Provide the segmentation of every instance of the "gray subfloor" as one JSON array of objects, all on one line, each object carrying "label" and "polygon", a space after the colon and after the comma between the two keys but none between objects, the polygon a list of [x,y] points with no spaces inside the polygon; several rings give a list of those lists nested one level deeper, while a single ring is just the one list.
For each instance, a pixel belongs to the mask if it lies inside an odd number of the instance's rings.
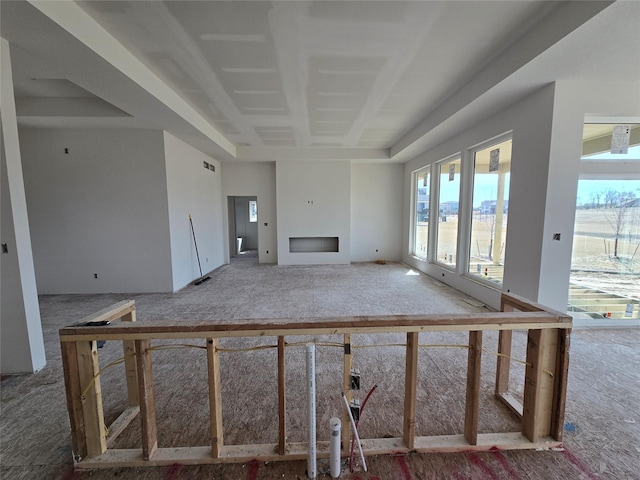
[{"label": "gray subfloor", "polygon": [[[248,479],[305,478],[305,462],[166,467],[73,472],[68,423],[57,331],[62,327],[123,299],[136,300],[138,322],[156,319],[202,319],[226,322],[244,318],[292,318],[387,314],[487,312],[470,298],[402,264],[298,267],[258,266],[249,254],[214,272],[210,281],[170,294],[41,296],[40,301],[48,365],[36,375],[9,377],[1,381],[1,479],[90,479]],[[575,330],[572,336],[564,451],[518,451],[369,457],[369,472],[343,473],[344,479],[597,479],[636,479],[640,470],[640,329],[618,330]],[[206,361],[201,351],[185,349],[154,352],[154,375],[160,447],[208,444]],[[223,405],[225,444],[276,442],[275,360],[272,350],[222,355]],[[420,350],[417,435],[462,433],[466,353],[462,348],[426,348]],[[358,350],[353,362],[362,372],[365,392],[375,383],[379,385],[362,422],[362,436],[400,436],[404,353],[401,348],[384,347]],[[326,420],[340,411],[341,358],[340,351],[318,348],[318,437],[327,436]],[[303,351],[287,348],[288,430],[292,441],[304,441],[304,393],[300,389],[304,367]],[[495,357],[483,355],[480,432],[517,429],[517,421],[492,399]],[[446,333],[421,335],[420,343],[439,344],[466,343],[466,334]],[[123,371],[116,367],[102,374],[104,392],[121,391]],[[116,447],[135,448],[140,437],[136,420],[118,440]],[[105,393],[105,415],[109,423],[123,408],[121,397]],[[363,335],[354,337],[354,344],[403,342],[402,335],[377,338]],[[122,355],[121,346],[111,341],[100,352],[102,365]],[[523,336],[516,335],[514,356],[524,356]],[[486,334],[485,347],[494,349],[496,335]],[[268,344],[269,339],[253,339],[242,345]],[[327,465],[321,461],[319,469],[323,473]],[[229,339],[227,345],[241,345]]]}]

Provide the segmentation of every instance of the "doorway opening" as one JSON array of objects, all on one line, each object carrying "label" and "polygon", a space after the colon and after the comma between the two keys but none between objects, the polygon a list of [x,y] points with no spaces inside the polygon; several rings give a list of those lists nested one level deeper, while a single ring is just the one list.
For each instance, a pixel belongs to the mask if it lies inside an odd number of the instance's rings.
[{"label": "doorway opening", "polygon": [[247,260],[258,263],[258,205],[256,196],[228,196],[229,240],[230,257],[232,262],[239,260]]}]

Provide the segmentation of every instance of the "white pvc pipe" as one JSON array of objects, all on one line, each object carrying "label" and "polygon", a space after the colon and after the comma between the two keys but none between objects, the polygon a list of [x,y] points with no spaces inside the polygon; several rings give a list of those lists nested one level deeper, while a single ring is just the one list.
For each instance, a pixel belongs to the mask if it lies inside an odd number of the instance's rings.
[{"label": "white pvc pipe", "polygon": [[341,459],[340,450],[340,445],[341,419],[334,417],[330,419],[330,429],[331,433],[330,442],[330,474],[332,478],[338,478],[341,474],[341,468],[340,463]]},{"label": "white pvc pipe", "polygon": [[351,425],[359,451],[364,470],[366,473],[367,469],[366,463],[361,444],[355,423],[351,411],[348,401],[344,393],[342,393],[342,397],[348,413]]},{"label": "white pvc pipe", "polygon": [[307,388],[307,403],[308,425],[308,448],[307,471],[307,475],[309,479],[316,479],[317,475],[316,456],[317,452],[316,447],[316,390],[315,367],[315,344],[307,342],[306,347]]}]

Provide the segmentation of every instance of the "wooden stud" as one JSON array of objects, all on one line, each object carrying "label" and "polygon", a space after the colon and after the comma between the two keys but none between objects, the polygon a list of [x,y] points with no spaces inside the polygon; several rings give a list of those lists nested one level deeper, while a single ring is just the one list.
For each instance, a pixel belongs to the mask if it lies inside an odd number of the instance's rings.
[{"label": "wooden stud", "polygon": [[512,348],[512,331],[502,330],[499,333],[497,353],[498,351],[496,374],[495,394],[499,397],[509,391],[510,367],[510,359]]},{"label": "wooden stud", "polygon": [[153,391],[152,362],[150,349],[150,340],[135,340],[135,346],[137,365],[138,393],[140,404],[140,409],[142,429],[142,455],[144,460],[150,460],[157,449],[157,433],[156,420],[155,401]]},{"label": "wooden stud", "polygon": [[[499,334],[497,352],[498,352],[496,372],[496,378],[495,393],[497,397],[502,399],[503,395],[509,391],[510,367],[510,359],[512,348],[512,330],[500,330]],[[500,312],[514,312],[514,305],[509,301],[514,298],[503,293],[501,296]]]},{"label": "wooden stud", "polygon": [[278,452],[281,455],[285,455],[286,451],[286,387],[285,364],[285,338],[279,335],[278,340],[278,405],[279,427]]},{"label": "wooden stud", "polygon": [[214,458],[220,457],[223,446],[222,402],[221,391],[220,360],[220,355],[218,350],[219,338],[208,338],[207,343],[208,377],[209,383],[209,400],[210,412],[211,434],[211,453]]},{"label": "wooden stud", "polygon": [[[344,348],[343,367],[343,390],[348,402],[351,402],[353,396],[351,388],[352,353],[351,334],[345,332],[343,339]],[[343,452],[349,452],[351,437],[351,428],[349,415],[347,411],[343,408],[341,431],[341,446]]]},{"label": "wooden stud", "polygon": [[81,400],[84,422],[87,451],[88,456],[103,454],[106,450],[105,428],[99,372],[99,367],[97,349],[97,345],[95,341],[89,342],[83,341],[76,344],[77,361],[81,392]]},{"label": "wooden stud", "polygon": [[417,391],[418,350],[419,342],[419,332],[407,332],[406,357],[405,384],[404,407],[403,436],[403,440],[405,445],[410,451],[414,449],[415,433],[416,397]]},{"label": "wooden stud", "polygon": [[83,410],[81,397],[82,393],[79,376],[77,351],[75,342],[61,342],[61,349],[67,404],[69,415],[71,430],[72,446],[74,461],[79,461],[87,455],[87,449]]},{"label": "wooden stud", "polygon": [[480,389],[480,382],[482,350],[482,331],[470,331],[469,336],[468,367],[467,372],[466,398],[465,417],[464,436],[470,445],[477,445],[478,435],[478,420]]},{"label": "wooden stud", "polygon": [[567,390],[569,362],[570,330],[566,329],[558,329],[558,337],[553,399],[552,416],[551,421],[550,434],[556,441],[562,441],[562,437],[564,428],[564,420]]},{"label": "wooden stud", "polygon": [[541,436],[549,436],[551,429],[551,422],[555,380],[549,373],[555,376],[555,369],[558,335],[557,330],[553,329],[545,330],[530,330],[528,335],[524,389],[522,432],[531,442],[537,442]]},{"label": "wooden stud", "polygon": [[[138,388],[137,371],[135,349],[135,342],[132,340],[123,340],[123,349],[125,360],[125,369],[127,386],[128,404],[131,407],[139,405]],[[136,322],[136,314],[135,310],[133,310],[125,315],[120,319],[124,322]]]}]

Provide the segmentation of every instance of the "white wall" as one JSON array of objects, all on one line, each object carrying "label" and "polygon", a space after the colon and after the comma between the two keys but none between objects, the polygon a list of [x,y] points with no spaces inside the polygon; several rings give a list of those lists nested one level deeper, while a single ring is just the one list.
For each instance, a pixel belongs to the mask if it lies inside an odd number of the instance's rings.
[{"label": "white wall", "polygon": [[[224,202],[231,196],[257,196],[258,206],[258,257],[260,263],[277,263],[277,225],[276,202],[276,173],[275,162],[249,162],[235,163],[225,162],[221,166],[223,181],[222,185]],[[223,221],[225,232],[225,261],[229,263],[229,236],[234,234],[229,231],[229,211],[225,207],[225,217]]]},{"label": "white wall", "polygon": [[400,261],[402,257],[402,231],[403,165],[399,164],[376,164],[370,165],[358,163],[353,163],[351,169],[351,262],[364,262],[382,259],[389,261]]},{"label": "white wall", "polygon": [[[348,264],[350,260],[350,236],[351,166],[349,162],[332,161],[322,162],[303,162],[277,161],[276,166],[276,175],[278,222],[278,263],[282,265],[317,264]],[[339,237],[339,252],[305,253],[289,253],[289,237]]]},{"label": "white wall", "polygon": [[4,374],[21,373],[32,373],[39,370],[45,366],[46,360],[36,285],[31,241],[29,227],[15,104],[9,43],[0,38],[0,48],[2,60],[0,67],[0,212],[0,243],[6,246],[7,253],[0,253],[0,355],[0,372]]},{"label": "white wall", "polygon": [[171,256],[167,207],[167,184],[162,131],[95,129],[81,129],[24,129],[20,131],[25,183],[38,291],[42,294],[128,292],[166,292],[172,290]]},{"label": "white wall", "polygon": [[[164,151],[166,158],[166,183],[170,232],[172,276],[172,290],[176,291],[201,276],[189,219],[191,214],[197,243],[198,253],[203,274],[210,272],[224,263],[224,240],[221,174],[220,163],[168,133],[164,131]],[[204,168],[204,162],[215,165],[215,171]]]},{"label": "white wall", "polygon": [[[12,178],[10,187],[7,169],[4,134],[1,139],[0,190],[0,242],[7,245],[7,253],[0,254],[0,355],[0,370],[1,374],[32,373],[43,368],[46,362],[33,263],[31,253],[23,185],[21,179]],[[16,221],[13,213],[24,218]],[[3,116],[3,134],[7,131]],[[21,174],[18,164],[14,172]],[[22,196],[22,201],[15,196]]]}]

